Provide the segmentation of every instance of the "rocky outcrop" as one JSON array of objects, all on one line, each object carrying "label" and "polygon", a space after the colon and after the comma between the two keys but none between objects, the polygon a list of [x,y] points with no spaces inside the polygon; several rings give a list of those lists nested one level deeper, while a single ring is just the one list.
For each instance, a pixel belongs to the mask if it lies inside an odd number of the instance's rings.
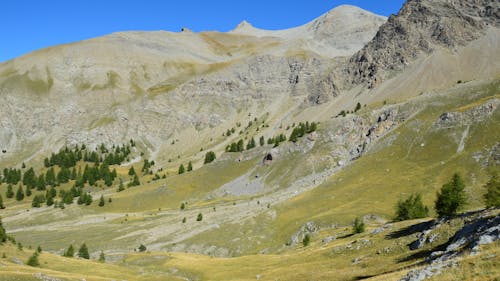
[{"label": "rocky outcrop", "polygon": [[493,114],[497,109],[500,103],[500,99],[492,99],[480,105],[471,108],[464,111],[446,112],[441,115],[434,125],[434,128],[440,129],[453,127],[458,126],[462,126],[471,125],[475,123],[480,122],[484,120]]},{"label": "rocky outcrop", "polygon": [[[438,250],[431,253],[427,260],[429,265],[421,269],[413,270],[401,279],[401,281],[420,281],[439,274],[444,268],[457,266],[458,262],[457,258],[465,254],[470,253],[474,254],[480,251],[480,245],[489,244],[494,242],[500,239],[500,215],[494,210],[495,215],[491,217],[490,210],[486,210],[478,213],[466,214],[462,217],[465,223],[463,227],[454,234],[445,245],[443,252]],[[438,227],[434,224],[431,224],[431,228],[424,230],[419,236],[427,236],[427,233]]]},{"label": "rocky outcrop", "polygon": [[385,24],[381,26],[373,40],[351,58],[348,65],[344,70],[351,84],[365,84],[371,89],[383,80],[388,72],[400,70],[417,58],[421,54],[428,54],[438,47],[451,48],[462,46],[480,37],[489,26],[500,27],[500,2],[493,0],[468,0],[458,1],[436,0],[408,0],[397,15],[392,15]]}]

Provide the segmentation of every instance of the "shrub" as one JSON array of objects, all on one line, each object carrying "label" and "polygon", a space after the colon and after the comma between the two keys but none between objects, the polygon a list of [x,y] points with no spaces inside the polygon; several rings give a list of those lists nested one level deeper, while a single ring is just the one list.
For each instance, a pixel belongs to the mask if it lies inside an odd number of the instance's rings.
[{"label": "shrub", "polygon": [[450,181],[444,184],[441,189],[437,194],[437,198],[435,202],[435,209],[439,217],[455,215],[462,206],[466,204],[465,185],[461,177],[458,173],[455,173]]},{"label": "shrub", "polygon": [[355,112],[359,111],[362,107],[360,103],[358,102],[356,105],[354,112]]},{"label": "shrub", "polygon": [[138,249],[140,253],[141,252],[145,252],[147,248],[146,247],[145,245],[141,244]]},{"label": "shrub", "polygon": [[105,261],[105,256],[103,252],[101,251],[98,261],[102,263],[106,262]]},{"label": "shrub", "polygon": [[400,221],[419,218],[427,217],[429,214],[429,209],[422,203],[421,194],[413,194],[405,200],[400,200],[396,207],[396,215],[395,220]]},{"label": "shrub", "polygon": [[361,218],[357,218],[354,220],[353,229],[353,234],[363,233],[365,231],[365,227],[364,223]]},{"label": "shrub", "polygon": [[38,252],[36,252],[28,259],[27,264],[28,265],[34,267],[36,267],[40,265],[38,259],[38,254],[39,256]]},{"label": "shrub", "polygon": [[490,177],[489,181],[485,184],[486,192],[484,195],[484,200],[487,208],[494,207],[500,207],[500,179],[496,173]]},{"label": "shrub", "polygon": [[212,151],[210,151],[206,153],[205,157],[204,164],[208,164],[212,162],[216,159],[216,154]]},{"label": "shrub", "polygon": [[196,220],[198,221],[202,221],[203,217],[204,216],[200,213],[199,213]]},{"label": "shrub", "polygon": [[304,237],[302,242],[304,247],[307,247],[310,243],[310,234],[306,234]]}]

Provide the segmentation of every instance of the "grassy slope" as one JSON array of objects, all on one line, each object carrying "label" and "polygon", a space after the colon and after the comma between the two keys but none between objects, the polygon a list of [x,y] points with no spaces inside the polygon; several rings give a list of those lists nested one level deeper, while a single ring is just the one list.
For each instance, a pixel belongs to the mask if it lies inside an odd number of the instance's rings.
[{"label": "grassy slope", "polygon": [[[479,104],[498,94],[498,82],[487,87],[474,88],[424,100],[429,106],[383,139],[382,143],[392,139],[391,146],[377,145],[367,154],[317,188],[271,208],[277,217],[262,215],[245,224],[226,226],[217,231],[208,231],[194,238],[191,242],[201,241],[207,244],[224,246],[237,233],[241,232],[243,237],[253,236],[258,238],[233,242],[242,244],[254,253],[267,248],[280,248],[306,221],[314,221],[324,226],[333,224],[348,225],[355,216],[374,214],[387,218],[392,216],[395,202],[413,192],[421,192],[426,203],[431,207],[437,189],[457,170],[465,176],[470,200],[467,209],[474,209],[482,206],[480,199],[488,170],[472,159],[472,154],[492,147],[500,138],[498,127],[500,119],[498,111],[489,119],[471,126],[464,151],[457,154],[458,141],[466,127],[457,127],[443,131],[433,131],[432,125],[444,111],[464,110],[472,105]],[[327,245],[320,245],[322,237],[336,234],[340,236],[348,234],[349,228],[339,228],[322,231],[313,237],[312,246],[304,249],[300,246],[286,247],[280,255],[252,255],[229,259],[222,259],[192,254],[176,253],[133,254],[127,255],[121,265],[109,265],[92,264],[97,280],[118,277],[131,280],[155,280],[150,277],[173,273],[169,270],[174,268],[181,271],[172,275],[189,276],[203,280],[255,280],[256,275],[261,275],[263,280],[273,280],[278,275],[284,280],[343,280],[356,277],[384,274],[384,280],[394,279],[401,274],[389,271],[403,269],[409,265],[416,264],[419,260],[397,261],[408,255],[406,244],[415,237],[406,237],[396,241],[386,240],[384,234],[378,235],[362,234],[337,240]],[[232,160],[208,166],[189,174],[171,177],[166,180],[168,192],[158,192],[158,188],[165,182],[155,182],[131,189],[113,196],[113,203],[103,208],[91,207],[84,212],[100,212],[123,213],[133,211],[155,210],[159,208],[178,208],[180,202],[187,200],[202,204],[206,193],[249,170],[256,162],[250,161],[235,165]],[[71,265],[53,268],[62,258],[49,255],[45,256],[52,260],[45,265],[42,254],[42,268],[55,271],[53,276],[70,277],[86,275],[82,261],[70,260]],[[54,243],[61,243],[66,246],[75,229],[65,233],[47,233],[20,237],[24,244],[34,246],[50,236]],[[302,159],[300,155],[292,155],[270,170],[276,178],[289,178],[305,170],[287,166],[287,160],[294,159],[288,163],[296,163]],[[22,276],[31,271],[23,267],[7,262],[7,266],[2,267],[2,276]],[[105,233],[109,228],[87,230],[85,238],[96,241],[105,240]],[[345,246],[361,238],[370,240],[372,244],[358,251],[345,250]],[[490,269],[492,262],[479,259],[471,261]],[[17,255],[13,247],[1,248],[10,256]],[[155,273],[148,278],[137,274],[145,269]],[[376,252],[387,247],[392,248],[390,254],[380,255]],[[363,261],[353,267],[352,260],[361,256]],[[397,225],[395,229],[403,227],[412,222],[404,222]],[[20,253],[21,260],[26,260],[29,255]],[[494,245],[491,251],[498,253],[498,245]],[[460,271],[450,271],[449,276],[460,273]],[[316,148],[311,153],[319,153],[322,149]],[[27,207],[6,201],[16,207]],[[117,223],[117,229],[122,227]]]}]

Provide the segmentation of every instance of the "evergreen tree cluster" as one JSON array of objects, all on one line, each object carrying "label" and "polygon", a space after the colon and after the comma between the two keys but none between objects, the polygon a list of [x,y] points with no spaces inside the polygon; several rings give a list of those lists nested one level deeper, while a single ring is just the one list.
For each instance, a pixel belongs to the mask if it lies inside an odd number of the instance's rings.
[{"label": "evergreen tree cluster", "polygon": [[14,185],[20,182],[21,180],[22,173],[20,169],[10,168],[4,168],[3,173],[2,182],[9,184],[13,184]]},{"label": "evergreen tree cluster", "polygon": [[229,152],[240,152],[244,151],[244,142],[241,138],[239,141],[235,143],[235,142],[232,143],[226,147],[226,151]]},{"label": "evergreen tree cluster", "polygon": [[131,145],[134,144],[132,140],[130,145],[114,146],[110,149],[109,149],[103,144],[99,147],[97,151],[88,151],[84,144],[80,146],[76,145],[73,149],[66,147],[57,153],[52,153],[49,158],[45,158],[44,163],[45,167],[49,168],[50,167],[56,166],[68,168],[75,167],[77,162],[82,160],[85,162],[89,162],[98,164],[103,162],[109,165],[119,165],[123,163],[131,153]]},{"label": "evergreen tree cluster", "polygon": [[276,147],[279,146],[279,143],[284,142],[287,140],[286,136],[284,134],[280,134],[280,135],[273,137],[272,137],[267,140],[267,144],[273,144],[275,148]]},{"label": "evergreen tree cluster", "polygon": [[148,174],[153,173],[150,170],[151,167],[155,165],[155,162],[153,161],[149,161],[148,159],[144,159],[144,163],[142,168],[141,170],[143,174]]},{"label": "evergreen tree cluster", "polygon": [[317,129],[317,123],[314,122],[310,123],[308,122],[304,123],[300,122],[293,130],[289,138],[289,141],[296,142],[298,139],[299,138],[303,137],[306,133],[310,133],[316,131]]}]

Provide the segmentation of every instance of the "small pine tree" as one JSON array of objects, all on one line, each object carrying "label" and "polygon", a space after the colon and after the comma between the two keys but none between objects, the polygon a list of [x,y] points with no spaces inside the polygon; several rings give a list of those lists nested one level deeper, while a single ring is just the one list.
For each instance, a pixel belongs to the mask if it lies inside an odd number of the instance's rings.
[{"label": "small pine tree", "polygon": [[103,195],[101,195],[100,200],[98,205],[99,207],[103,207],[105,205],[105,201]]},{"label": "small pine tree", "polygon": [[129,169],[128,174],[128,175],[132,176],[136,175],[136,173],[133,166]]},{"label": "small pine tree", "polygon": [[259,140],[260,146],[264,146],[265,145],[265,141],[264,136],[261,136]]},{"label": "small pine tree", "polygon": [[486,190],[486,192],[484,195],[484,201],[487,208],[496,207],[500,207],[500,179],[496,173],[492,174],[489,180],[484,186]]},{"label": "small pine tree", "polygon": [[7,187],[6,196],[6,198],[13,198],[14,196],[13,188],[11,184],[10,183]]},{"label": "small pine tree", "polygon": [[37,248],[37,252],[40,253],[42,252],[42,250],[41,246],[38,246]]},{"label": "small pine tree", "polygon": [[18,201],[22,201],[24,198],[24,193],[22,189],[22,186],[20,185],[17,190],[16,195],[16,200]]},{"label": "small pine tree", "polygon": [[360,110],[361,108],[362,107],[360,103],[358,102],[356,105],[354,112],[356,112]]},{"label": "small pine tree", "polygon": [[7,237],[8,238],[4,227],[3,226],[1,219],[1,216],[0,219],[0,244],[7,241]]},{"label": "small pine tree", "polygon": [[105,261],[105,256],[103,252],[101,250],[101,253],[100,253],[98,261],[102,263],[106,262]]},{"label": "small pine tree", "polygon": [[196,221],[202,221],[203,217],[203,216],[200,212],[197,217]]},{"label": "small pine tree", "polygon": [[183,174],[185,171],[185,169],[182,163],[179,167],[178,172],[178,174]]},{"label": "small pine tree", "polygon": [[120,192],[124,190],[125,190],[125,188],[123,184],[123,182],[120,178],[120,181],[119,186],[117,191]]},{"label": "small pine tree", "polygon": [[306,234],[304,237],[302,243],[303,241],[303,246],[306,247],[310,244],[310,238],[311,240],[310,235],[311,234]]},{"label": "small pine tree", "polygon": [[63,254],[64,257],[73,257],[74,255],[74,249],[72,245],[71,244],[68,248]]},{"label": "small pine tree", "polygon": [[36,252],[28,259],[27,264],[28,265],[34,267],[38,267],[40,264],[38,258],[38,254],[39,256],[38,252]]},{"label": "small pine tree", "polygon": [[131,182],[131,186],[139,186],[140,184],[140,183],[139,179],[137,175],[134,175],[133,181]]},{"label": "small pine tree", "polygon": [[437,194],[437,198],[435,202],[435,209],[439,217],[455,215],[460,208],[465,205],[467,200],[465,190],[465,185],[461,177],[458,173],[455,173],[450,181],[444,184],[441,189]]},{"label": "small pine tree", "polygon": [[187,171],[189,172],[193,170],[192,162],[190,160],[187,167]]},{"label": "small pine tree", "polygon": [[186,218],[185,216],[182,220],[182,223],[186,223]]},{"label": "small pine tree", "polygon": [[364,223],[361,218],[357,218],[354,220],[353,229],[353,234],[363,233],[365,231],[365,227]]},{"label": "small pine tree", "polygon": [[1,195],[0,196],[0,209],[5,209],[5,205],[3,203],[3,199]]},{"label": "small pine tree", "polygon": [[181,203],[180,210],[184,210],[185,208],[185,203],[183,203],[185,202]]},{"label": "small pine tree", "polygon": [[85,243],[83,243],[79,249],[78,253],[78,257],[86,259],[89,259],[90,258],[89,254],[88,249]]},{"label": "small pine tree", "polygon": [[32,194],[31,190],[27,185],[26,187],[26,192],[25,193],[27,197],[30,197]]}]

